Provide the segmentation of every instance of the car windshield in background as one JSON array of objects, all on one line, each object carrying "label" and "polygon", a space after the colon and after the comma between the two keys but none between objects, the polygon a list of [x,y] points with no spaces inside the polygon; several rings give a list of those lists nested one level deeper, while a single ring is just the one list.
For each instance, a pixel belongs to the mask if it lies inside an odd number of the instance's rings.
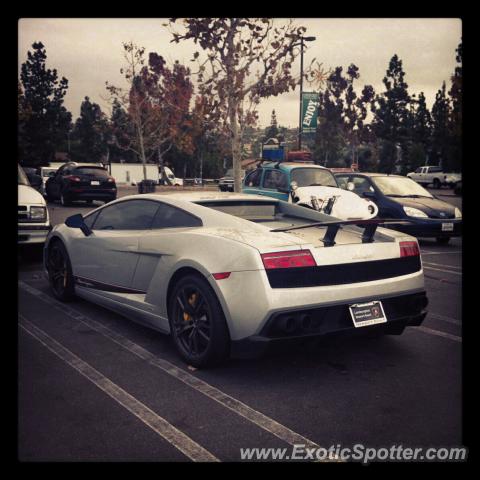
[{"label": "car windshield in background", "polygon": [[96,167],[77,167],[75,170],[76,173],[80,175],[87,175],[94,176],[107,177],[109,176],[108,172],[104,169],[100,167],[94,168]]},{"label": "car windshield in background", "polygon": [[18,185],[23,185],[30,186],[29,180],[28,179],[22,168],[19,165],[18,167]]},{"label": "car windshield in background", "polygon": [[433,198],[433,196],[425,189],[417,183],[409,178],[404,177],[383,176],[371,178],[373,181],[383,194],[387,196],[402,197],[424,197]]},{"label": "car windshield in background", "polygon": [[298,187],[317,186],[321,186],[338,187],[336,180],[332,173],[328,170],[317,168],[297,168],[292,171],[291,176],[291,180],[297,182]]}]

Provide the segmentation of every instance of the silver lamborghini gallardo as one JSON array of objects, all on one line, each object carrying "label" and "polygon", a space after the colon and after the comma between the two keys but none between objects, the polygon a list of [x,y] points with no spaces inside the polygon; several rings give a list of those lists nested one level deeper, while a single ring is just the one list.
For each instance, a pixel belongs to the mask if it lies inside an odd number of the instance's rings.
[{"label": "silver lamborghini gallardo", "polygon": [[54,296],[67,302],[77,295],[172,336],[180,355],[191,365],[205,367],[221,362],[231,355],[257,354],[273,346],[314,340],[324,335],[361,332],[399,334],[409,325],[420,325],[426,314],[427,299],[425,293],[423,272],[417,240],[412,237],[379,226],[379,220],[342,220],[299,206],[263,196],[211,192],[187,193],[129,195],[94,210],[83,217],[80,213],[69,217],[64,224],[55,226],[47,238],[44,253],[44,262]]}]

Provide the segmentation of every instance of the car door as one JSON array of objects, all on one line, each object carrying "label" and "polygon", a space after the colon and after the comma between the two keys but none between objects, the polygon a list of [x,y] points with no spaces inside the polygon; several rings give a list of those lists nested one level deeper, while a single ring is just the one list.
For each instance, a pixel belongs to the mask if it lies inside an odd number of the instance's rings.
[{"label": "car door", "polygon": [[159,204],[153,200],[133,199],[119,202],[105,207],[91,217],[87,217],[86,222],[92,229],[92,234],[88,236],[81,234],[74,239],[69,250],[71,257],[75,276],[79,282],[107,292],[128,293],[134,293],[131,287],[139,256],[138,251],[139,238],[149,230]]},{"label": "car door", "polygon": [[262,194],[261,183],[262,176],[263,170],[262,168],[258,168],[252,172],[247,175],[243,183],[243,192],[253,194]]}]

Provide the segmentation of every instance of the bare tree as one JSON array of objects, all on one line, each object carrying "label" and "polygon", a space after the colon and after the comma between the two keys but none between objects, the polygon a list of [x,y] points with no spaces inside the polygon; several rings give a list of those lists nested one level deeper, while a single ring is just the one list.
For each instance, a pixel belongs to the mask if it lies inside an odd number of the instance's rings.
[{"label": "bare tree", "polygon": [[225,106],[223,119],[230,133],[235,183],[235,191],[241,191],[241,150],[243,131],[255,115],[256,108],[261,98],[278,95],[295,88],[299,79],[292,74],[293,61],[298,54],[302,35],[307,31],[305,27],[295,26],[292,20],[280,25],[277,20],[266,18],[190,18],[181,20],[184,30],[180,32],[172,30],[177,19],[171,18],[170,23],[174,43],[191,39],[205,51],[206,59],[201,61],[199,52],[195,52],[193,59],[199,63],[198,80],[206,94],[213,95]]}]

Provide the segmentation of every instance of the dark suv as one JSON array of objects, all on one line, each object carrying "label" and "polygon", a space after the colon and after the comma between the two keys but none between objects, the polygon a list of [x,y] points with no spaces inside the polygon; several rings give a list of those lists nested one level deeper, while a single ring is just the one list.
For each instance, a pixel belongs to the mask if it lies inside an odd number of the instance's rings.
[{"label": "dark suv", "polygon": [[63,205],[68,205],[73,201],[81,200],[90,203],[94,200],[100,200],[106,203],[116,199],[117,194],[117,190],[115,181],[104,167],[96,164],[81,164],[74,162],[69,162],[58,169],[55,175],[47,180],[45,187],[48,201],[60,200]]}]

